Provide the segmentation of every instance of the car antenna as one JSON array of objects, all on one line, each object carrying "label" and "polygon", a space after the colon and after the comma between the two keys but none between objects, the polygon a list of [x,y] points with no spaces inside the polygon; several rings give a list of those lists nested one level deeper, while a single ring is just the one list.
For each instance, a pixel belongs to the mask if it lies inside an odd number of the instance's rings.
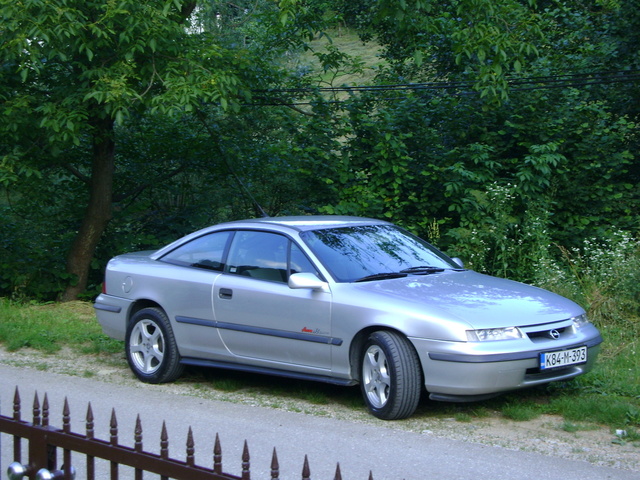
[{"label": "car antenna", "polygon": [[[222,158],[228,170],[245,192],[252,202],[255,208],[262,218],[267,218],[269,216],[257,201],[248,188],[237,174],[225,156],[221,155]],[[212,131],[210,127],[206,121],[206,116],[200,109],[196,109],[197,115],[203,125],[212,139],[215,138]]]},{"label": "car antenna", "polygon": [[235,177],[237,181],[243,188],[253,203],[255,207],[260,214],[262,218],[267,218],[269,216],[253,196],[250,191],[231,167],[225,158],[224,160],[233,176]]}]

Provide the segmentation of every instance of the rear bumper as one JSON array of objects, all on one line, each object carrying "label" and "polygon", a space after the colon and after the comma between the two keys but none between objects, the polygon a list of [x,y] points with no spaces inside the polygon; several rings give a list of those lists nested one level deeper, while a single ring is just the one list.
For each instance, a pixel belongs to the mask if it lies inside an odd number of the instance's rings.
[{"label": "rear bumper", "polygon": [[124,340],[126,331],[128,312],[133,302],[127,299],[104,294],[100,294],[96,299],[94,305],[96,316],[105,334],[117,340]]}]

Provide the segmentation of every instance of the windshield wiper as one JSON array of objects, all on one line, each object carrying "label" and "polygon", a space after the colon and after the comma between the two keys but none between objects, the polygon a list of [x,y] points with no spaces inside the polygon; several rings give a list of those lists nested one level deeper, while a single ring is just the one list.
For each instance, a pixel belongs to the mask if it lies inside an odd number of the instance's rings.
[{"label": "windshield wiper", "polygon": [[359,282],[379,280],[387,279],[402,278],[407,276],[407,273],[399,272],[390,272],[386,273],[378,273],[365,276],[353,281],[355,282]]},{"label": "windshield wiper", "polygon": [[400,273],[422,275],[424,275],[432,273],[443,272],[445,269],[441,267],[429,266],[416,266],[401,270]]}]

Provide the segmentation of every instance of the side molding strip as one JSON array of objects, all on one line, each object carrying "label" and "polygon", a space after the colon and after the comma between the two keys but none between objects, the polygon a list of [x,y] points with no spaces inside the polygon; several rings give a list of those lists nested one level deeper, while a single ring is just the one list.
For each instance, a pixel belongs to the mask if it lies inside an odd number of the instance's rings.
[{"label": "side molding strip", "polygon": [[176,316],[175,319],[177,322],[210,327],[226,330],[236,331],[261,335],[271,336],[296,340],[339,346],[343,345],[343,340],[338,338],[295,332],[236,324],[181,316]]}]

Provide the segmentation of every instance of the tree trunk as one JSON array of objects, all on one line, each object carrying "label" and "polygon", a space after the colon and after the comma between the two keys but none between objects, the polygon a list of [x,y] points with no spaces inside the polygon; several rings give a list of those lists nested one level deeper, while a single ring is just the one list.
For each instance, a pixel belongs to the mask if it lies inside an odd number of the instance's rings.
[{"label": "tree trunk", "polygon": [[93,155],[91,176],[89,184],[90,188],[89,201],[80,227],[67,258],[67,273],[74,275],[77,281],[67,287],[61,298],[62,302],[74,300],[86,289],[91,262],[100,239],[112,216],[112,197],[115,160],[114,121],[109,118],[95,120],[92,124],[94,128]]}]

